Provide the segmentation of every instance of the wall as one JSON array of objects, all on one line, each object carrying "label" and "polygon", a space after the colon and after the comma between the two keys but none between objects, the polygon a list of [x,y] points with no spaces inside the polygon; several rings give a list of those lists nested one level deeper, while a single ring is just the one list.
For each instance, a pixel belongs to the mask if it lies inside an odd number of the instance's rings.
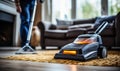
[{"label": "wall", "polygon": [[37,25],[40,20],[41,22],[42,17],[41,16],[42,11],[41,13],[42,5],[40,2],[38,2],[36,12],[34,25]]},{"label": "wall", "polygon": [[[20,18],[19,13],[16,12],[16,10],[14,2],[7,0],[0,0],[0,11],[2,11],[15,15],[14,27],[13,30],[14,28],[13,35],[13,46],[19,46],[20,44],[20,38],[19,34],[21,33],[19,33],[20,29]],[[38,25],[37,24],[41,19],[41,5],[42,4],[38,3],[36,13],[34,25]]]},{"label": "wall", "polygon": [[18,41],[19,38],[19,34],[18,30],[19,32],[20,22],[19,15],[16,11],[14,3],[10,1],[6,0],[0,0],[0,10],[10,14],[15,15],[14,27],[13,30],[14,30],[13,33],[13,46],[17,46],[18,44],[19,39]]}]

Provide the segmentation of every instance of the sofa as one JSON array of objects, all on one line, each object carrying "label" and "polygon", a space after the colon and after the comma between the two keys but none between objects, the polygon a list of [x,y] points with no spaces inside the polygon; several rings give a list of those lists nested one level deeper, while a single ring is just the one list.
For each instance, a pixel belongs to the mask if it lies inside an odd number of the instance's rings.
[{"label": "sofa", "polygon": [[119,40],[117,39],[120,39],[119,32],[120,34],[120,29],[118,30],[119,27],[115,25],[119,25],[120,22],[116,21],[120,19],[119,17],[118,19],[118,16],[119,12],[116,17],[116,15],[102,17],[98,17],[86,19],[79,20],[77,19],[71,20],[69,21],[73,23],[72,24],[63,29],[64,28],[60,28],[56,26],[58,25],[54,25],[50,22],[40,21],[37,26],[39,27],[41,33],[41,37],[40,35],[41,39],[40,44],[42,48],[42,49],[46,49],[46,46],[55,46],[59,48],[60,48],[65,45],[74,41],[77,36],[82,34],[86,34],[92,32],[94,32],[99,26],[102,22],[107,21],[108,21],[109,24],[108,25],[100,34],[102,37],[103,41],[103,45],[107,47],[108,48],[109,48],[119,45]]}]

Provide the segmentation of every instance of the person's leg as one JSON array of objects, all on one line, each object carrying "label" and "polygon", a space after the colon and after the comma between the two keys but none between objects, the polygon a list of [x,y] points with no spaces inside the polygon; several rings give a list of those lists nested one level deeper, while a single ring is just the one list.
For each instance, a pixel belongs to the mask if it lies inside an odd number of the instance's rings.
[{"label": "person's leg", "polygon": [[[24,44],[30,41],[27,40],[27,37],[29,34],[28,35],[30,23],[33,11],[34,7],[35,0],[32,1],[27,3],[22,4],[21,2],[22,6],[21,4],[22,9],[21,18],[21,24],[20,33],[22,42],[22,46],[26,45]],[[31,46],[34,50],[36,48],[32,46]]]},{"label": "person's leg", "polygon": [[27,40],[28,30],[29,32],[29,27],[30,23],[29,25],[30,21],[30,16],[29,5],[21,5],[22,11],[21,15],[20,13],[21,17],[21,21],[20,34],[22,42],[22,44],[20,45],[24,46],[25,44],[25,43],[29,42]]}]

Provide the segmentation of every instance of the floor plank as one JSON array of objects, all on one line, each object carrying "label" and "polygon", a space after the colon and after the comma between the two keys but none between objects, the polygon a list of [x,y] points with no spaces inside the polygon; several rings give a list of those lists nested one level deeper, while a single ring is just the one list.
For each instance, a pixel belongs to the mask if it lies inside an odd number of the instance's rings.
[{"label": "floor plank", "polygon": [[[0,71],[120,71],[120,67],[108,67],[94,66],[87,66],[73,65],[60,64],[46,63],[34,62],[26,61],[22,61],[8,60],[0,59]],[[6,50],[2,50],[1,52],[0,50],[0,57],[4,57],[8,56],[16,54],[15,53],[15,51]]]},{"label": "floor plank", "polygon": [[47,63],[34,62],[26,61],[20,61],[10,60],[6,60],[0,59],[0,71],[119,71],[119,67],[107,67],[93,66],[86,66],[72,65],[59,64]]}]

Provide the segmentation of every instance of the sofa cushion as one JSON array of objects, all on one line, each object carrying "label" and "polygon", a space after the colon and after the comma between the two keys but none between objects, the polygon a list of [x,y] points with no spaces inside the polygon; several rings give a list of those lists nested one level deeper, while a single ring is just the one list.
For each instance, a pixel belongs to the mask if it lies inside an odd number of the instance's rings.
[{"label": "sofa cushion", "polygon": [[83,28],[78,28],[74,29],[69,29],[67,34],[67,38],[75,38],[79,35],[84,34],[87,32],[87,29]]},{"label": "sofa cushion", "polygon": [[82,24],[90,23],[94,23],[96,19],[97,18],[90,18],[88,19],[74,19],[73,21],[73,25]]},{"label": "sofa cushion", "polygon": [[[106,21],[110,24],[114,22],[115,21],[115,17],[117,16],[108,16],[106,17],[98,17],[95,22],[94,28],[98,28],[102,23],[102,22]],[[108,26],[109,28],[109,25]]]},{"label": "sofa cushion", "polygon": [[85,24],[81,24],[69,26],[68,29],[72,29],[81,28],[91,28],[95,25],[92,23],[87,23]]},{"label": "sofa cushion", "polygon": [[45,33],[45,37],[52,38],[58,38],[56,39],[60,38],[62,39],[66,38],[66,32],[67,34],[68,30],[46,30]]},{"label": "sofa cushion", "polygon": [[109,16],[107,17],[101,18],[97,18],[96,22],[95,23],[94,28],[96,29],[103,23],[101,22],[107,21],[108,23],[107,27],[100,33],[100,35],[105,36],[114,36],[115,34],[115,25],[114,27],[115,22],[114,24],[115,18],[117,16]]},{"label": "sofa cushion", "polygon": [[105,36],[107,37],[110,36],[108,37],[115,36],[115,29],[111,27],[110,29],[110,27],[105,29],[100,33],[101,36]]}]

